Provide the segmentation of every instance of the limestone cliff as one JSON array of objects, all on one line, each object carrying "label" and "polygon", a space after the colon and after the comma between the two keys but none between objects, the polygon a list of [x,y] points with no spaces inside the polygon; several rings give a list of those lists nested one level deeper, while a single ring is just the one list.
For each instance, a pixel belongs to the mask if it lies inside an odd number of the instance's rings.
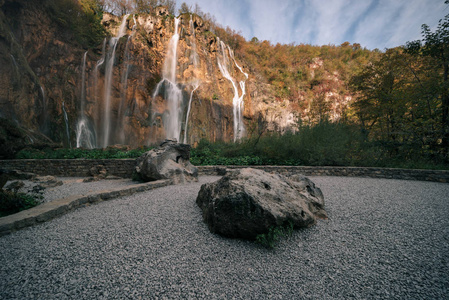
[{"label": "limestone cliff", "polygon": [[[2,0],[0,4],[0,117],[7,118],[26,128],[43,133],[54,141],[62,143],[66,146],[102,147],[114,144],[127,144],[133,146],[153,144],[170,136],[194,145],[201,139],[231,141],[265,129],[281,132],[296,128],[298,118],[307,118],[307,104],[302,107],[285,99],[275,99],[273,88],[257,74],[252,74],[245,62],[234,56],[232,49],[222,42],[210,29],[210,25],[196,15],[184,14],[175,19],[161,6],[154,14],[118,16],[103,14],[102,23],[109,35],[94,48],[83,49],[70,31],[61,27],[37,1],[20,1]],[[175,62],[170,62],[172,48],[176,41]],[[335,105],[345,105],[339,97]],[[174,105],[171,101],[173,97],[179,100]],[[329,92],[324,96],[331,98]],[[306,98],[300,100],[307,103]]]}]

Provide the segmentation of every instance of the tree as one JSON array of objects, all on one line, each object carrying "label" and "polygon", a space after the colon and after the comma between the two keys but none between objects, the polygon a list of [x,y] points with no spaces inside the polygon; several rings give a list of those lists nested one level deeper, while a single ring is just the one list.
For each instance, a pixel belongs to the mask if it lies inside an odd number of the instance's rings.
[{"label": "tree", "polygon": [[159,5],[161,5],[167,7],[168,11],[171,15],[174,15],[175,13],[176,1],[174,0],[159,0]]},{"label": "tree", "polygon": [[184,1],[181,5],[181,6],[178,12],[180,13],[178,14],[182,14],[191,13],[192,9],[191,6],[187,5]]},{"label": "tree", "polygon": [[158,0],[134,0],[135,9],[137,13],[146,13],[148,14],[154,11],[158,4]]},{"label": "tree", "polygon": [[204,14],[202,10],[198,4],[199,3],[195,3],[194,10],[195,11],[193,11],[196,15],[201,16]]},{"label": "tree", "polygon": [[132,13],[134,5],[133,0],[100,0],[105,11],[107,11],[115,15],[116,15],[120,16],[128,13]]},{"label": "tree", "polygon": [[[424,24],[422,26],[423,39],[406,43],[406,48],[409,53],[421,56],[427,56],[435,58],[440,69],[441,75],[440,82],[441,116],[442,144],[443,150],[447,158],[449,154],[449,15],[446,15],[445,18],[439,21],[437,28],[434,33],[431,31],[428,25]],[[444,2],[449,5],[449,0]]]},{"label": "tree", "polygon": [[417,152],[422,153],[428,149],[434,150],[440,137],[433,134],[437,125],[434,119],[434,112],[439,108],[435,95],[431,93],[435,88],[435,71],[429,65],[429,61],[424,58],[416,57],[404,52],[402,48],[389,49],[376,60],[371,61],[359,74],[352,77],[350,83],[352,89],[357,95],[356,101],[351,106],[358,117],[364,132],[369,132],[373,138],[388,146],[392,155],[401,151],[407,151],[411,154]]}]

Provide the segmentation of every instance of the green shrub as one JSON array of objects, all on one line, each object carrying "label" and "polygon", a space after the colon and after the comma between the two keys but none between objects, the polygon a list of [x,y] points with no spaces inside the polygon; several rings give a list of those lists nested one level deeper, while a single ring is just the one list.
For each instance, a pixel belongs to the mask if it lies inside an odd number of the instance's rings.
[{"label": "green shrub", "polygon": [[98,3],[93,0],[81,0],[77,1],[71,0],[46,0],[45,5],[48,11],[48,14],[52,20],[64,29],[70,31],[78,42],[85,48],[90,48],[98,46],[106,35],[106,32],[101,23],[103,13]]},{"label": "green shrub", "polygon": [[367,134],[356,125],[341,123],[333,123],[325,121],[312,126],[300,126],[296,133],[288,132],[283,135],[275,133],[267,134],[259,138],[249,138],[236,143],[230,143],[218,142],[214,143],[204,140],[200,141],[196,149],[192,149],[191,156],[191,162],[195,165],[285,165],[326,166],[390,167],[395,168],[440,169],[449,169],[449,165],[436,154],[431,153],[420,145],[411,142],[393,143],[374,138],[369,139]]},{"label": "green shrub", "polygon": [[256,243],[258,243],[267,248],[273,249],[277,244],[282,237],[287,237],[292,235],[294,226],[292,221],[288,221],[285,225],[281,226],[274,226],[270,227],[268,232],[264,234],[259,234],[256,238]]},{"label": "green shrub", "polygon": [[17,193],[1,190],[0,191],[0,217],[6,216],[12,214],[37,206],[40,202],[33,196],[22,193]]}]

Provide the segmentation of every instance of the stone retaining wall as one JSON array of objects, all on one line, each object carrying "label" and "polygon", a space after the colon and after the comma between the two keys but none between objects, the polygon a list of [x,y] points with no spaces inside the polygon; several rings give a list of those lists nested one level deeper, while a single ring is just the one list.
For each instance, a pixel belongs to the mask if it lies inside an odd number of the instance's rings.
[{"label": "stone retaining wall", "polygon": [[[67,176],[74,176],[81,177],[88,176],[91,167],[99,165],[103,165],[108,172],[108,174],[126,178],[131,178],[136,163],[136,159],[73,159],[69,160],[57,159],[46,159],[42,160],[0,160],[0,169],[7,169],[33,173],[40,175]],[[345,176],[360,177],[383,178],[427,181],[444,182],[449,184],[449,171],[441,170],[424,170],[381,168],[347,167],[324,167],[302,166],[252,166],[250,167],[260,169],[270,172],[277,172],[288,176],[288,175],[300,173],[309,176]],[[226,169],[243,168],[242,166],[199,166],[199,175],[222,175]]]},{"label": "stone retaining wall", "polygon": [[[305,166],[251,166],[252,168],[261,169],[267,172],[276,172],[287,176],[295,174],[302,174],[306,176],[340,176],[361,177],[380,178],[397,179],[410,180],[431,181],[449,183],[449,171],[441,170],[424,170],[404,169],[382,168],[352,167],[327,167]],[[223,174],[226,168],[230,169],[243,168],[242,166],[202,166],[198,167],[200,175],[219,175]]]},{"label": "stone retaining wall", "polygon": [[125,178],[131,178],[136,163],[136,159],[53,159],[31,160],[25,159],[23,160],[0,160],[0,169],[18,170],[24,172],[34,173],[38,175],[47,175],[71,177],[81,177],[90,176],[89,171],[93,166],[102,165],[107,169],[108,174]]}]

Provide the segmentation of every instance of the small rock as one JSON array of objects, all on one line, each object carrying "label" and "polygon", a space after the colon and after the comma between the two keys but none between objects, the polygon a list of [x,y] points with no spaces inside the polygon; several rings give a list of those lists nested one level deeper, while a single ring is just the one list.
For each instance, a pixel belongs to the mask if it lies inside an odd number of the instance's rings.
[{"label": "small rock", "polygon": [[45,187],[39,184],[38,184],[34,186],[33,186],[31,190],[28,192],[34,194],[39,194],[43,193],[43,192],[45,189]]},{"label": "small rock", "polygon": [[97,177],[86,177],[88,178],[84,178],[83,181],[84,182],[91,182],[98,181],[101,179]]},{"label": "small rock", "polygon": [[99,165],[92,167],[89,171],[89,173],[90,175],[99,179],[103,179],[106,178],[107,174],[107,171],[104,165]]},{"label": "small rock", "polygon": [[13,191],[17,193],[21,188],[25,186],[24,182],[22,181],[12,181],[8,186],[7,185],[5,189],[9,191]]},{"label": "small rock", "polygon": [[58,180],[53,176],[36,176],[33,180],[34,182],[38,182],[43,188],[50,188],[58,186],[63,185],[63,182]]}]

